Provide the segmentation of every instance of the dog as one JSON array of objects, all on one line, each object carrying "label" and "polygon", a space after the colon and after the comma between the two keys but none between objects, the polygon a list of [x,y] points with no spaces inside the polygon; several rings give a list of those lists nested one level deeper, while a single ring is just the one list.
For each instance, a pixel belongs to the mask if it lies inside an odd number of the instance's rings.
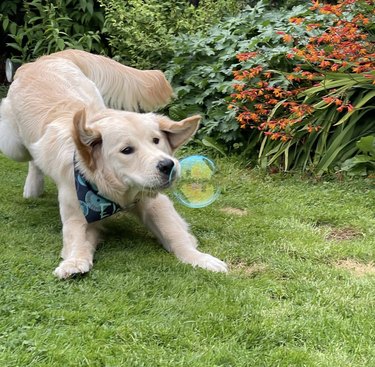
[{"label": "dog", "polygon": [[2,100],[0,108],[0,150],[7,156],[17,161],[29,161],[29,167],[23,193],[24,198],[39,197],[44,191],[44,175],[51,177],[57,186],[63,238],[62,260],[53,273],[61,279],[89,272],[93,266],[94,253],[97,246],[102,220],[120,210],[134,213],[157,238],[166,250],[172,253],[182,262],[213,271],[227,272],[227,265],[222,261],[197,249],[197,240],[189,231],[189,227],[176,211],[171,201],[162,191],[179,177],[179,162],[172,154],[193,136],[198,128],[200,116],[195,115],[176,122],[166,116],[152,112],[165,105],[169,102],[173,92],[163,73],[157,70],[140,70],[123,65],[109,58],[78,50],[66,50],[42,57],[19,68],[9,89],[7,97]]}]

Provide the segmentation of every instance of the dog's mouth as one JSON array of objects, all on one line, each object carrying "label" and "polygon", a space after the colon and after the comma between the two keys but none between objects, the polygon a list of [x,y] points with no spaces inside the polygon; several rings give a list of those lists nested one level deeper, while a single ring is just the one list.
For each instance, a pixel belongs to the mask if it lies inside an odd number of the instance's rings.
[{"label": "dog's mouth", "polygon": [[146,190],[158,192],[159,191],[165,190],[172,187],[174,184],[178,179],[179,175],[177,171],[178,170],[172,170],[169,176],[165,175],[159,176],[154,184],[149,185],[148,187],[144,187]]},{"label": "dog's mouth", "polygon": [[158,186],[158,189],[162,190],[167,189],[173,186],[177,179],[177,175],[175,174],[172,175],[172,172],[171,175],[169,177],[165,178],[163,178],[160,182]]}]

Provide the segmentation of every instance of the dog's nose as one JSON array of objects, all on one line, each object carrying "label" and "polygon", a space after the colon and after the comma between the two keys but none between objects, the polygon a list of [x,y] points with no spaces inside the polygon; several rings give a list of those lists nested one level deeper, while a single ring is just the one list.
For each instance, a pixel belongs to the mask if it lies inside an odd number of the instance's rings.
[{"label": "dog's nose", "polygon": [[173,160],[169,159],[165,159],[161,161],[157,164],[157,169],[161,172],[166,175],[170,175],[171,172],[174,166],[174,164]]}]

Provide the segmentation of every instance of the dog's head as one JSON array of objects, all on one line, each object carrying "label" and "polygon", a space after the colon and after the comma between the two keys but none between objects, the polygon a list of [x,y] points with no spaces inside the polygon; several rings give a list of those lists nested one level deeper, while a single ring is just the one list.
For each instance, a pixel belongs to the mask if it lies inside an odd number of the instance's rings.
[{"label": "dog's head", "polygon": [[173,157],[174,151],[191,138],[195,133],[199,124],[200,116],[196,115],[177,122],[172,120],[165,116],[152,113],[141,113],[107,110],[91,117],[87,121],[85,110],[81,110],[75,114],[73,121],[73,138],[78,152],[84,166],[93,174],[97,171],[106,172],[106,181],[111,180],[116,187],[122,186],[125,191],[130,188],[142,191],[158,191],[169,186],[171,172],[179,172],[179,164],[177,159]]}]

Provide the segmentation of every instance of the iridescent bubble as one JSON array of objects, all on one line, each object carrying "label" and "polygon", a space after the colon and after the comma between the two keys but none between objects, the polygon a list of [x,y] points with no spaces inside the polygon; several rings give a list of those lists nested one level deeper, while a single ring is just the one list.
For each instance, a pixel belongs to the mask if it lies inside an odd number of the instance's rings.
[{"label": "iridescent bubble", "polygon": [[[180,161],[180,178],[174,186],[174,190],[173,192],[178,201],[184,205],[191,208],[201,208],[209,205],[217,199],[221,191],[220,185],[218,185],[218,177],[217,170],[213,161],[206,157],[201,155],[193,155],[185,158]],[[175,176],[176,172],[172,171],[170,178]]]}]

